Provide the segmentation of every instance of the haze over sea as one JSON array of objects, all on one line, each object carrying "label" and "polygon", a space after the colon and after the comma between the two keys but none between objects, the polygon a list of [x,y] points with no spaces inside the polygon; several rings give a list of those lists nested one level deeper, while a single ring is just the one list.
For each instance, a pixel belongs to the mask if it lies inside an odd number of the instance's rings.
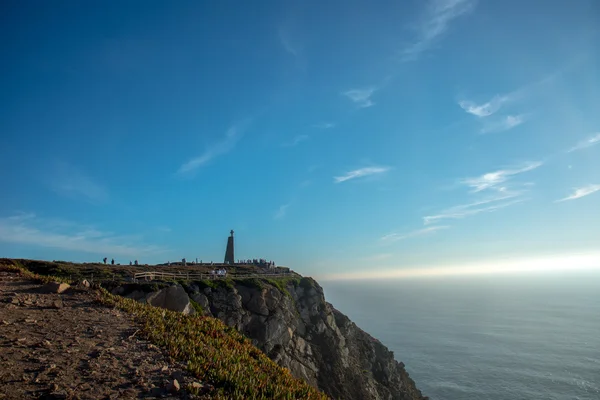
[{"label": "haze over sea", "polygon": [[472,277],[417,278],[382,281],[323,281],[326,299],[363,329],[378,339],[393,351],[397,360],[402,361],[422,392],[433,400],[458,400],[481,399],[499,400],[526,399],[562,400],[573,399],[600,399],[600,274],[589,272],[570,273],[557,272],[544,274],[495,275]]}]

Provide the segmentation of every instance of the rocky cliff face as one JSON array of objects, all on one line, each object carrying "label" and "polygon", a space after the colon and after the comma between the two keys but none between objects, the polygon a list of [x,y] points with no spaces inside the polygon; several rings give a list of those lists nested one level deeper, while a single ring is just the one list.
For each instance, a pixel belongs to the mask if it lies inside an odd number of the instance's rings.
[{"label": "rocky cliff face", "polygon": [[[188,296],[202,308],[201,313],[221,319],[230,326],[234,327],[253,340],[254,344],[280,365],[289,368],[293,375],[306,381],[336,399],[372,399],[401,400],[424,399],[404,368],[404,364],[397,362],[390,351],[378,341],[359,328],[343,314],[325,301],[322,288],[311,278],[303,278],[276,285],[263,281],[234,281],[227,284],[216,284],[198,282],[183,286]],[[137,289],[134,296],[137,300],[145,301]],[[118,287],[120,294],[127,295],[127,290]],[[149,294],[146,298],[155,299],[157,294]]]}]

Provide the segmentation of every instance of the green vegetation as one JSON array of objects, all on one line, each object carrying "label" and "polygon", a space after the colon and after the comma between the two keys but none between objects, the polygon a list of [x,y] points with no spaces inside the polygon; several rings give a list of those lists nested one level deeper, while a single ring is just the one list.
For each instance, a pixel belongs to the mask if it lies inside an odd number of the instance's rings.
[{"label": "green vegetation", "polygon": [[288,289],[289,284],[297,287],[300,283],[302,278],[293,276],[295,277],[283,278],[260,278],[262,277],[240,279],[236,279],[234,283],[247,287],[262,289],[266,288],[266,284],[270,285],[277,288],[280,292],[290,298],[292,297]]},{"label": "green vegetation", "polygon": [[198,315],[200,316],[204,315],[204,310],[201,305],[192,299],[190,297],[190,302],[192,306]]},{"label": "green vegetation", "polygon": [[216,289],[223,288],[232,289],[234,286],[233,280],[230,278],[224,278],[226,279],[218,278],[220,279],[208,280],[199,280],[192,282],[198,285],[201,289],[208,288]]},{"label": "green vegetation", "polygon": [[[98,288],[98,301],[106,305],[118,308],[131,314],[142,326],[141,334],[153,343],[167,349],[172,358],[187,362],[188,370],[199,379],[214,384],[215,390],[208,395],[214,399],[328,399],[325,395],[304,382],[293,377],[288,369],[279,366],[251,344],[249,340],[233,328],[227,327],[222,321],[213,318],[187,315],[154,307],[125,298],[113,295],[103,288]],[[20,273],[28,278],[41,282],[58,281],[64,282],[68,279],[54,276],[35,274],[16,262],[12,261],[0,260],[0,267]],[[219,287],[224,280],[208,281]],[[229,280],[229,286],[234,284]]]}]

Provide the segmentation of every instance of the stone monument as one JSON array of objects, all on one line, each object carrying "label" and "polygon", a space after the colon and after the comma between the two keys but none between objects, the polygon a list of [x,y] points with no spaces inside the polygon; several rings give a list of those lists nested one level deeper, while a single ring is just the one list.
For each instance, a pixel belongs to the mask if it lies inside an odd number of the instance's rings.
[{"label": "stone monument", "polygon": [[230,232],[230,237],[228,237],[227,245],[225,254],[224,263],[227,264],[233,265],[235,263],[234,252],[234,232],[232,229]]}]

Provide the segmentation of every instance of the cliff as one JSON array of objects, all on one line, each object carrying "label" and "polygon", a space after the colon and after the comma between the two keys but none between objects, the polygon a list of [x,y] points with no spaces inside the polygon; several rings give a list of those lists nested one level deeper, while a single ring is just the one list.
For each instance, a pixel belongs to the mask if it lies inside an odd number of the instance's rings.
[{"label": "cliff", "polygon": [[[396,361],[392,352],[371,336],[359,328],[347,317],[325,301],[322,288],[311,278],[295,278],[283,280],[249,279],[241,280],[224,280],[183,283],[177,288],[172,286],[161,291],[186,292],[190,300],[185,299],[178,305],[166,306],[188,313],[199,313],[217,318],[246,335],[263,352],[281,366],[288,368],[295,377],[300,378],[336,399],[370,399],[403,400],[424,399],[404,368],[404,364]],[[112,292],[144,302],[153,302],[159,296],[160,286],[155,284],[129,284],[114,288]]]}]

